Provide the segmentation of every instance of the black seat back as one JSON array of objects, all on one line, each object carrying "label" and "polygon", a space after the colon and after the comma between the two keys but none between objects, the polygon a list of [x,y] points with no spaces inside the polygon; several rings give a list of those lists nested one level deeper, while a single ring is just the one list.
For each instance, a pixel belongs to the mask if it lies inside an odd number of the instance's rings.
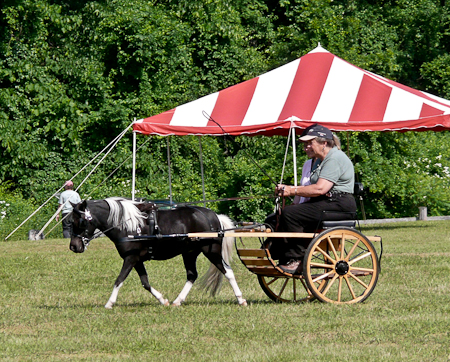
[{"label": "black seat back", "polygon": [[[359,221],[357,217],[357,213],[349,212],[324,211],[323,211],[322,215],[322,219],[318,222],[318,230],[322,229],[326,229],[334,227],[348,227],[355,228],[358,223],[359,226]],[[360,196],[364,193],[364,188],[363,184],[359,182],[355,182],[354,187],[354,196]],[[350,215],[351,220],[345,219],[347,220],[339,220],[339,215],[346,215],[346,216]]]}]

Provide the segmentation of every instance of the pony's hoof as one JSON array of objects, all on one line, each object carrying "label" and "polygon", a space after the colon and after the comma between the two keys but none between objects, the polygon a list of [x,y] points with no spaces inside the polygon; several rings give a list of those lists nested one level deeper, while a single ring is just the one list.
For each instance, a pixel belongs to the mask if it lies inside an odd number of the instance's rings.
[{"label": "pony's hoof", "polygon": [[181,306],[181,302],[173,302],[171,305],[174,307],[180,307]]},{"label": "pony's hoof", "polygon": [[113,307],[113,303],[108,302],[105,306],[106,309],[112,309]]},{"label": "pony's hoof", "polygon": [[170,306],[170,304],[169,300],[165,299],[164,302],[165,303],[161,303],[165,306]]},{"label": "pony's hoof", "polygon": [[246,300],[242,300],[244,301],[241,303],[240,302],[240,306],[247,307],[248,305]]}]

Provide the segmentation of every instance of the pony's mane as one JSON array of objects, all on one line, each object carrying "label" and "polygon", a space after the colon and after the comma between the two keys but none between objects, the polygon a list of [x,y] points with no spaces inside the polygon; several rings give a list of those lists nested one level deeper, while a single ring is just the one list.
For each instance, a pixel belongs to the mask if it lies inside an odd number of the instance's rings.
[{"label": "pony's mane", "polygon": [[139,203],[134,201],[118,197],[113,197],[105,199],[108,204],[110,208],[110,212],[108,218],[108,224],[111,224],[115,226],[120,230],[125,230],[129,232],[135,232],[139,226],[141,228],[145,225],[145,221],[148,217],[147,213],[141,212],[135,205]]}]

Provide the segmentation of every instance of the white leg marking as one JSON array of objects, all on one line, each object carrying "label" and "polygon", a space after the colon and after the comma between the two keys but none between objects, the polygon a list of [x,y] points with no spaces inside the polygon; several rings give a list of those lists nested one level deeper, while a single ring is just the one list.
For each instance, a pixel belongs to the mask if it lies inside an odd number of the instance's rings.
[{"label": "white leg marking", "polygon": [[179,306],[185,301],[187,296],[191,289],[193,285],[194,284],[190,281],[187,281],[182,290],[176,299],[173,303],[174,306]]},{"label": "white leg marking", "polygon": [[236,297],[239,304],[243,306],[247,306],[247,304],[246,300],[242,297],[242,293],[239,288],[236,281],[234,274],[230,266],[224,264],[225,270],[226,270],[225,277],[227,278],[231,285]]},{"label": "white leg marking", "polygon": [[120,289],[123,285],[123,283],[121,283],[117,286],[114,286],[113,291],[108,301],[105,306],[105,308],[109,309],[113,309],[112,308],[115,303],[117,299],[118,293]]},{"label": "white leg marking", "polygon": [[153,296],[163,305],[168,306],[170,304],[168,300],[163,298],[163,295],[158,291],[152,287],[150,287],[150,291]]}]

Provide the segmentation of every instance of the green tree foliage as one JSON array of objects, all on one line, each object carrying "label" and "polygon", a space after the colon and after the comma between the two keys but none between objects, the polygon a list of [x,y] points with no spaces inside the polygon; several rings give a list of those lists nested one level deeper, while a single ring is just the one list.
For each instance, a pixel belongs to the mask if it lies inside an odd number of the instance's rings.
[{"label": "green tree foliage", "polygon": [[416,216],[419,206],[427,206],[432,215],[445,215],[449,213],[450,161],[450,153],[448,149],[450,133],[418,132],[397,133],[393,132],[385,133],[376,132],[366,133],[352,133],[349,137],[348,149],[355,166],[356,177],[364,183],[367,191],[365,195],[366,200],[365,204],[368,217],[399,217]]},{"label": "green tree foliage", "polygon": [[[305,54],[319,43],[345,60],[389,78],[445,98],[450,98],[449,35],[450,10],[448,2],[428,0],[375,1],[307,0],[239,0],[228,2],[220,0],[187,1],[127,0],[87,1],[63,0],[4,0],[0,6],[0,178],[3,194],[10,193],[39,204],[92,159],[136,118],[151,116],[253,77]],[[447,177],[450,156],[445,148],[448,133],[368,133],[340,134],[354,161],[358,179],[367,185],[365,200],[367,217],[406,216],[416,213],[417,206],[426,203],[433,214],[450,213]],[[201,141],[205,176],[205,195],[207,199],[272,194],[274,180],[280,178],[286,138],[244,137],[226,141],[221,137],[203,137]],[[131,138],[128,134],[88,179],[81,190],[82,197],[101,198],[114,195],[129,196],[131,172]],[[137,195],[144,198],[167,198],[169,194],[167,138],[158,137],[138,138]],[[198,137],[170,137],[173,196],[176,201],[193,201],[202,199]],[[209,205],[238,219],[262,219],[272,208],[274,199],[265,197],[247,201]],[[292,161],[289,156],[283,182],[292,182]],[[88,177],[89,167],[76,178],[76,184]],[[299,163],[305,158],[299,150]],[[259,168],[251,160],[250,156],[258,162]],[[107,177],[122,164],[112,177]],[[46,212],[53,213],[54,204]]]}]

